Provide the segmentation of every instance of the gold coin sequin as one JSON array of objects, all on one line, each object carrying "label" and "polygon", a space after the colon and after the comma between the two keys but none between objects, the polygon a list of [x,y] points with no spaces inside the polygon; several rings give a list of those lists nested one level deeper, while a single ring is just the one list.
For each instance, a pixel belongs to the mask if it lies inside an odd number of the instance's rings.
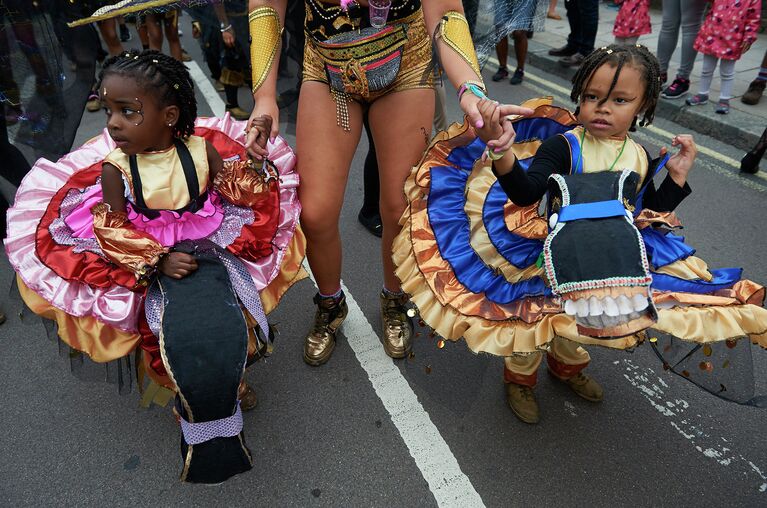
[{"label": "gold coin sequin", "polygon": [[444,348],[445,344],[445,341],[441,339],[437,342],[437,347],[441,349]]},{"label": "gold coin sequin", "polygon": [[712,355],[712,349],[710,345],[705,345],[703,349],[703,351],[704,355],[708,357]]}]

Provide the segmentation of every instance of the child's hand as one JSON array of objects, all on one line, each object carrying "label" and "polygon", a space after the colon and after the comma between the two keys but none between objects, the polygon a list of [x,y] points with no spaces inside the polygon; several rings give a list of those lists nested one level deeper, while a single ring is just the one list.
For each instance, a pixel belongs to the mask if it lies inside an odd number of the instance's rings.
[{"label": "child's hand", "polygon": [[247,130],[248,146],[253,149],[249,151],[255,160],[263,160],[268,154],[266,146],[271,134],[273,121],[271,116],[264,114],[250,119]]},{"label": "child's hand", "polygon": [[180,279],[188,275],[197,269],[197,264],[195,258],[189,254],[180,252],[172,252],[163,257],[158,265],[158,268],[160,272],[169,277]]},{"label": "child's hand", "polygon": [[[503,130],[500,121],[500,114],[501,110],[500,106],[497,102],[487,99],[482,99],[477,103],[477,108],[482,119],[482,127],[475,127],[475,131],[478,137],[486,143],[500,138],[503,133]],[[488,149],[493,150],[492,144],[488,144]],[[486,160],[486,154],[483,154],[483,160]]]},{"label": "child's hand", "polygon": [[[668,160],[666,167],[671,177],[680,187],[684,186],[689,172],[693,165],[697,154],[697,148],[692,135],[685,134],[675,136],[672,140],[672,146],[681,146],[681,149]],[[660,152],[661,157],[665,156],[668,150],[664,146]]]}]

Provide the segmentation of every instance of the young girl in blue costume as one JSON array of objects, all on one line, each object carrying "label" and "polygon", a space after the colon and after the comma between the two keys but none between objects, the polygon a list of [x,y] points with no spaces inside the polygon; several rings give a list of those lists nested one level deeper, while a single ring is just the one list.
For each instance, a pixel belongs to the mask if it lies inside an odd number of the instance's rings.
[{"label": "young girl in blue costume", "polygon": [[[625,350],[639,344],[646,335],[641,332],[610,339],[587,336],[578,329],[575,312],[552,294],[544,268],[537,262],[549,230],[545,218],[539,216],[538,209],[551,175],[631,170],[640,176],[635,219],[649,258],[652,298],[658,306],[658,321],[651,328],[684,340],[704,344],[746,337],[767,347],[767,312],[763,307],[764,287],[740,278],[740,269],[710,270],[677,235],[666,235],[643,225],[663,223],[678,225],[671,212],[691,191],[686,181],[697,154],[691,135],[676,135],[670,142],[680,150],[668,158],[665,147],[655,159],[628,135],[641,116],[641,126],[652,121],[660,89],[658,60],[644,46],[610,46],[597,50],[587,57],[574,77],[571,99],[578,104],[575,115],[549,104],[540,104],[532,118],[514,120],[517,135],[513,149],[499,154],[490,141],[495,138],[503,121],[495,101],[482,100],[480,107],[485,127],[454,126],[448,133],[438,136],[405,187],[411,207],[403,218],[404,228],[393,249],[398,274],[425,322],[446,339],[464,338],[471,350],[505,357],[505,379],[508,403],[518,419],[535,424],[540,416],[534,392],[539,366],[546,350],[549,372],[583,398],[597,403],[603,399],[603,390],[593,378],[583,372],[591,359],[582,344],[597,344]],[[652,177],[665,167],[668,175],[656,189]]]},{"label": "young girl in blue costume", "polygon": [[198,118],[193,81],[183,63],[154,50],[116,56],[104,62],[98,88],[106,116],[106,132],[55,163],[41,159],[19,188],[14,207],[9,213],[8,257],[18,274],[21,297],[35,313],[57,322],[60,339],[97,362],[108,362],[137,352],[140,388],[148,376],[152,393],[174,393],[176,416],[181,427],[182,481],[216,483],[252,468],[253,460],[244,442],[241,411],[255,407],[255,393],[244,381],[245,366],[268,352],[272,336],[266,317],[292,283],[302,278],[303,243],[300,233],[294,234],[300,210],[296,195],[297,179],[294,170],[295,156],[280,137],[269,143],[271,120],[267,115],[252,119],[247,130],[256,129],[258,149],[270,160],[254,164],[245,152],[246,125],[229,118]]}]

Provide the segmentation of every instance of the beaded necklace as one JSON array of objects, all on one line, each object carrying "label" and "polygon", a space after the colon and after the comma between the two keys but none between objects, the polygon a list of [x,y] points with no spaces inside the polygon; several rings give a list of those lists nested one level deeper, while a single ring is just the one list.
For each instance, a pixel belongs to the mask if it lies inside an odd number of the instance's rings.
[{"label": "beaded necklace", "polygon": [[[584,145],[586,129],[584,127],[580,139],[580,148],[577,161],[575,167],[576,172],[581,165],[581,161],[584,149]],[[627,134],[622,144],[619,152],[616,158],[611,165],[608,171],[612,171],[614,167],[622,155],[624,151],[628,138]]]}]

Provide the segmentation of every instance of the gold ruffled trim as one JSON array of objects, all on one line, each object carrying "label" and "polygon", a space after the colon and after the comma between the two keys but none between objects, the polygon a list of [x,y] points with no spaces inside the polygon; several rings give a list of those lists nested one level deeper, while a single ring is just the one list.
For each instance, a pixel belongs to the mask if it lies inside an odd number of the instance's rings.
[{"label": "gold ruffled trim", "polygon": [[[466,196],[465,211],[469,220],[470,230],[470,245],[486,265],[504,276],[509,283],[514,283],[544,274],[543,269],[534,264],[524,268],[519,268],[508,262],[497,250],[491,241],[483,221],[483,209],[485,200],[492,185],[497,181],[490,167],[478,161],[473,172],[468,179],[465,192]],[[504,208],[510,214],[505,216],[506,225],[510,221],[517,226],[516,230],[524,230],[528,232],[537,228],[535,221],[540,218],[545,229],[545,220],[541,219],[532,207],[519,208],[512,204],[512,208]]]},{"label": "gold ruffled trim", "polygon": [[[580,335],[574,318],[563,313],[557,299],[530,298],[516,304],[501,306],[487,300],[484,295],[471,293],[458,282],[450,266],[440,255],[426,212],[431,167],[448,165],[447,156],[454,147],[465,145],[475,137],[467,122],[462,125],[455,124],[435,137],[419,165],[414,168],[404,187],[409,204],[399,223],[404,227],[393,243],[393,258],[403,290],[410,294],[422,317],[442,337],[454,341],[463,337],[471,350],[501,356],[530,353],[543,349],[558,336],[586,345],[597,345],[619,349],[634,348],[646,337],[643,332],[619,338],[606,340]],[[659,310],[659,321],[651,328],[668,333],[687,341],[710,343],[746,336],[763,347],[767,347],[767,309],[743,302],[758,303],[764,296],[764,288],[749,281],[741,281],[730,290],[717,292],[714,297],[724,299],[715,301],[726,306],[706,307],[677,307]],[[714,302],[711,295],[700,295],[661,293],[660,298],[677,298],[680,303],[709,304]],[[694,259],[690,266],[701,268]]]},{"label": "gold ruffled trim", "polygon": [[100,363],[112,361],[130,354],[137,346],[140,340],[140,334],[126,332],[105,324],[90,316],[80,317],[73,316],[55,307],[25,285],[22,279],[17,275],[17,281],[19,292],[26,305],[36,314],[44,318],[54,320],[58,326],[58,335],[64,342],[74,349],[85,353],[94,361]]},{"label": "gold ruffled trim", "polygon": [[471,293],[457,280],[451,266],[442,258],[428,220],[427,203],[431,167],[450,165],[446,157],[454,147],[464,145],[475,138],[473,131],[465,121],[463,125],[452,124],[447,131],[439,133],[434,139],[428,152],[432,156],[421,161],[406,182],[405,191],[410,205],[399,222],[404,227],[394,242],[393,258],[397,267],[397,274],[403,283],[403,289],[412,295],[419,289],[414,287],[408,288],[407,284],[413,278],[412,271],[422,275],[427,286],[431,291],[432,298],[436,297],[440,305],[449,305],[461,314],[472,316],[481,316],[494,322],[513,318],[531,322],[538,320],[544,312],[560,312],[560,306],[554,300],[542,297],[530,298],[504,305],[493,303],[482,294]]},{"label": "gold ruffled trim", "polygon": [[284,256],[280,267],[280,271],[270,284],[260,291],[260,296],[264,310],[267,314],[276,308],[279,302],[289,288],[301,280],[309,276],[302,267],[302,263],[305,256],[305,252],[306,244],[305,237],[300,227],[296,227],[294,234]]},{"label": "gold ruffled trim", "polygon": [[689,280],[700,279],[706,281],[710,281],[714,278],[710,272],[706,263],[701,259],[695,256],[688,256],[687,258],[681,259],[670,264],[659,268],[653,272],[668,275],[683,279]]}]

